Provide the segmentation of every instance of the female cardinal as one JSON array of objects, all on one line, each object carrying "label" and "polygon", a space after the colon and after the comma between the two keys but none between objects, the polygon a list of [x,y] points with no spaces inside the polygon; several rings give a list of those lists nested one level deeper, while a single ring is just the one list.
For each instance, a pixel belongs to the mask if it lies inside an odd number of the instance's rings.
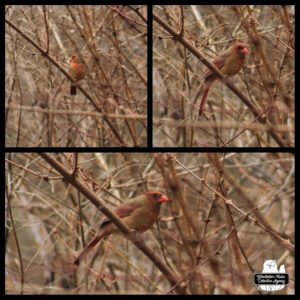
[{"label": "female cardinal", "polygon": [[[247,45],[243,43],[237,43],[232,46],[223,52],[217,57],[213,60],[213,64],[221,70],[224,75],[232,76],[238,73],[241,69],[244,62],[245,56],[249,51]],[[204,76],[204,91],[199,110],[199,115],[202,115],[209,90],[213,82],[219,78],[209,70],[207,70]]]},{"label": "female cardinal", "polygon": [[[118,207],[115,211],[116,215],[121,218],[124,223],[131,228],[139,232],[143,232],[147,230],[155,223],[159,216],[160,208],[161,203],[170,201],[167,197],[159,192],[146,192],[130,200],[125,202]],[[108,219],[106,218],[100,222],[100,227],[101,231],[82,251],[74,262],[75,265],[78,265],[83,257],[102,239],[114,233],[120,233],[119,229]]]},{"label": "female cardinal", "polygon": [[75,81],[71,83],[70,95],[76,95],[76,85],[78,85],[78,81],[82,80],[86,76],[87,70],[87,68],[79,57],[75,55],[74,55],[70,57],[70,61],[69,74],[72,78]]}]

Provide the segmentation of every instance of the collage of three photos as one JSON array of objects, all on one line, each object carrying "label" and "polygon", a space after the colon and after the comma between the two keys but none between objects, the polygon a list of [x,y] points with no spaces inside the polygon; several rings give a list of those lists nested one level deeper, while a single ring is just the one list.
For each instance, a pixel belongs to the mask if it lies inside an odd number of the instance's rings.
[{"label": "collage of three photos", "polygon": [[295,294],[295,27],[295,5],[5,5],[5,294],[163,294],[208,295],[227,294],[238,295]]}]

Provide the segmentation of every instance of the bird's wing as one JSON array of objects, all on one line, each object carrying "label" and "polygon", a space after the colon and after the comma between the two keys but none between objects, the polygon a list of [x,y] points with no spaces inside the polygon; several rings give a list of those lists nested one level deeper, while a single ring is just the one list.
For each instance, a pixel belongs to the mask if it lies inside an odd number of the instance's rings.
[{"label": "bird's wing", "polygon": [[136,202],[127,201],[118,207],[115,212],[118,216],[118,217],[123,218],[128,216],[132,214],[133,210],[134,211],[141,206],[140,203]]},{"label": "bird's wing", "polygon": [[[141,206],[139,202],[130,201],[126,201],[128,202],[125,202],[118,207],[116,209],[114,212],[119,218],[123,218],[128,216],[132,214],[135,210]],[[111,222],[108,218],[105,217],[99,222],[100,228],[107,225]]]},{"label": "bird's wing", "polygon": [[[226,52],[217,57],[213,60],[213,64],[219,69],[222,69],[223,65],[224,66],[227,56],[228,58],[228,53]],[[209,80],[212,76],[214,78],[215,76],[209,68],[205,73],[204,76],[205,80]]]},{"label": "bird's wing", "polygon": [[226,59],[228,56],[228,54],[223,54],[225,55],[221,55],[215,58],[213,62],[214,65],[220,69],[224,66]]}]

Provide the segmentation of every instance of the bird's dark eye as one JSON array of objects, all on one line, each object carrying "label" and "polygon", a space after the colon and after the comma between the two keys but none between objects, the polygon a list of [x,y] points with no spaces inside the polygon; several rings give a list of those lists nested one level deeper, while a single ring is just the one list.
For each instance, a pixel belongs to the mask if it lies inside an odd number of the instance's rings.
[{"label": "bird's dark eye", "polygon": [[155,199],[159,199],[161,196],[161,194],[157,193],[155,194],[153,194],[153,198]]}]

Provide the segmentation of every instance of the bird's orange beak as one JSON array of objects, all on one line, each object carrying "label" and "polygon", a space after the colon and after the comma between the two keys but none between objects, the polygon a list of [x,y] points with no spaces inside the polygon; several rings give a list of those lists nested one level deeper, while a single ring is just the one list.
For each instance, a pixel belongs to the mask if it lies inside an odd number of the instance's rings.
[{"label": "bird's orange beak", "polygon": [[244,54],[248,54],[249,52],[248,48],[244,47],[241,52]]},{"label": "bird's orange beak", "polygon": [[158,201],[159,202],[167,202],[171,201],[167,196],[163,195],[162,194]]}]

